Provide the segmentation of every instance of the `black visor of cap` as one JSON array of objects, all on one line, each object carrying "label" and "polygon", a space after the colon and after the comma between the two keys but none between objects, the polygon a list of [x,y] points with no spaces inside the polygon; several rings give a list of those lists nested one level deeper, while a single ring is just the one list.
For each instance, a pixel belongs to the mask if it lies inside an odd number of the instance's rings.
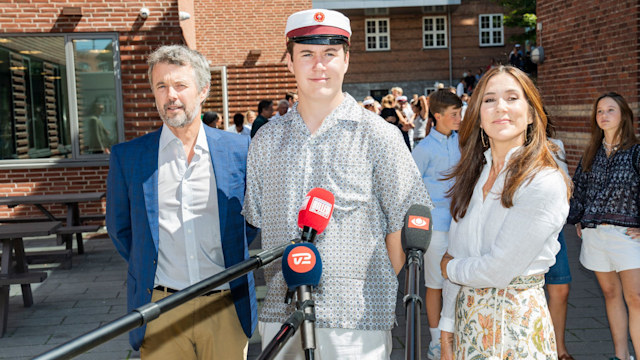
[{"label": "black visor of cap", "polygon": [[337,45],[341,44],[348,43],[348,37],[341,35],[311,35],[309,36],[302,36],[290,38],[289,41],[301,44],[324,45]]}]

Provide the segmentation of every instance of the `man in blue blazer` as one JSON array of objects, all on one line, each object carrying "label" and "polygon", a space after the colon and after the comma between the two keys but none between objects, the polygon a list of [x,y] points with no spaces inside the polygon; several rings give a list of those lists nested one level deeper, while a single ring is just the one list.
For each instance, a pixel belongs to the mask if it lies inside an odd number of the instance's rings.
[{"label": "man in blue blazer", "polygon": [[[201,106],[209,93],[210,73],[208,62],[200,53],[182,46],[163,46],[149,56],[149,77],[157,109],[164,123],[161,129],[112,148],[107,187],[107,210],[106,221],[109,234],[117,249],[128,263],[127,290],[129,311],[152,301],[157,301],[192,284],[207,278],[249,257],[245,218],[240,214],[244,199],[246,166],[249,138],[204,126],[200,120]],[[168,312],[146,325],[130,332],[130,342],[133,348],[141,351],[142,359],[246,359],[248,341],[257,323],[257,306],[253,277],[250,273]]]}]

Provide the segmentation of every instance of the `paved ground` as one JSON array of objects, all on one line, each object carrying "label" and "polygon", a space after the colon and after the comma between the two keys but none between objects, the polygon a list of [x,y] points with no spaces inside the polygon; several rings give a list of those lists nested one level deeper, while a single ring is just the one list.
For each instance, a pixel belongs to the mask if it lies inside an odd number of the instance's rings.
[{"label": "paved ground", "polygon": [[[55,263],[44,267],[50,275],[44,283],[33,285],[34,305],[30,308],[23,308],[20,286],[11,286],[10,312],[7,333],[0,340],[0,359],[29,359],[62,343],[126,314],[126,289],[125,285],[126,265],[114,249],[109,239],[99,236],[85,241],[85,255],[74,255],[72,270],[57,269]],[[613,349],[608,329],[603,300],[593,274],[580,266],[578,261],[579,241],[570,226],[564,231],[567,240],[573,280],[569,302],[567,332],[567,347],[576,359],[605,359],[612,355]],[[122,335],[76,358],[96,360],[105,359],[114,360],[139,358],[139,353],[130,350],[127,335]],[[393,330],[394,348],[392,359],[404,359],[404,310],[399,301],[397,310],[399,326]],[[260,339],[256,336],[250,340],[249,359],[255,359],[260,352]],[[55,243],[52,239],[27,240],[27,248]],[[422,343],[424,348],[429,340],[428,328],[422,325]],[[264,284],[261,274],[257,274],[257,284]],[[258,288],[259,299],[264,293],[264,286]],[[399,287],[404,290],[404,282],[402,274]],[[422,321],[426,324],[426,315],[423,310]],[[426,359],[426,349],[422,356]],[[398,299],[403,298],[400,292]]]}]

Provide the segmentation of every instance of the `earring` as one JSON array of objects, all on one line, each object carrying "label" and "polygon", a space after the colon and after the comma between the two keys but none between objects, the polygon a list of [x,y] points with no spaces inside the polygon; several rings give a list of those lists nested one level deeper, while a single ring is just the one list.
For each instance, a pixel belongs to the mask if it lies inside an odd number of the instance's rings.
[{"label": "earring", "polygon": [[485,134],[483,129],[481,128],[480,127],[481,136],[481,140],[484,148],[488,147],[485,141],[485,136],[484,136]]}]

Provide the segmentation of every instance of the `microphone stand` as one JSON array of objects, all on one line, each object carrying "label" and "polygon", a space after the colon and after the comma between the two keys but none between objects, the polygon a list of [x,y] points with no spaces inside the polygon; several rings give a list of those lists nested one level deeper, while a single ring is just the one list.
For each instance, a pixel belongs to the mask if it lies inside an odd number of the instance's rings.
[{"label": "microphone stand", "polygon": [[265,348],[258,358],[258,360],[270,360],[274,358],[282,348],[287,341],[292,337],[297,330],[304,319],[304,313],[300,310],[296,310],[283,324],[279,331]]},{"label": "microphone stand", "polygon": [[[304,311],[305,317],[302,328],[302,343],[306,360],[314,360],[314,351],[316,347],[315,340],[315,306],[311,298],[311,288],[307,285],[303,285],[297,288],[298,301],[297,306],[298,310]],[[316,230],[308,226],[304,226],[301,238],[301,242],[308,242],[312,243],[315,239],[317,232]]]},{"label": "microphone stand", "polygon": [[423,264],[423,251],[414,249],[408,249],[405,278],[405,296],[403,300],[405,306],[406,322],[406,328],[405,332],[406,336],[405,360],[421,360],[420,316],[420,311],[422,303],[422,299],[418,293],[420,282],[420,275]]},{"label": "microphone stand", "polygon": [[314,360],[314,352],[316,347],[315,338],[315,306],[313,301],[311,298],[311,290],[309,285],[302,285],[297,290],[297,295],[298,299],[297,304],[298,311],[304,311],[304,318],[301,335],[302,335],[302,343],[306,360]]}]

